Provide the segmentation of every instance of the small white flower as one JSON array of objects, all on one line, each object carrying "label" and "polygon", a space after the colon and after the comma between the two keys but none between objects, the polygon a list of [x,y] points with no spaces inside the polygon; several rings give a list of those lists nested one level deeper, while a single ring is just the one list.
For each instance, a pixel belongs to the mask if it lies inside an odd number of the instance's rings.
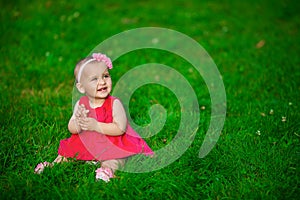
[{"label": "small white flower", "polygon": [[261,134],[260,130],[257,130],[256,134],[260,136]]},{"label": "small white flower", "polygon": [[274,114],[274,110],[272,109],[270,109],[269,114],[272,115]]},{"label": "small white flower", "polygon": [[282,116],[282,122],[286,122],[286,117],[284,116]]}]

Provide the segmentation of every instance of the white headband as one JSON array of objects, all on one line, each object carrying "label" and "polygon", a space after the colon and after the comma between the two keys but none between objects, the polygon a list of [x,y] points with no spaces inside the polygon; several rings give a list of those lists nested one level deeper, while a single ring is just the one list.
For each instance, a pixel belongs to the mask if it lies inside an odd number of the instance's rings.
[{"label": "white headband", "polygon": [[89,60],[83,64],[80,68],[77,76],[78,82],[80,82],[81,75],[85,66],[91,62],[97,60],[95,59],[91,59]]}]

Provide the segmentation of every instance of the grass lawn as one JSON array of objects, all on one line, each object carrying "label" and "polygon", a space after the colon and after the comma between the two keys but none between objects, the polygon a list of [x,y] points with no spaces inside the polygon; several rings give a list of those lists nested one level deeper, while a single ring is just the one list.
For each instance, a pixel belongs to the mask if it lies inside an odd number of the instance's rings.
[{"label": "grass lawn", "polygon": [[[0,199],[296,199],[300,194],[300,160],[300,103],[300,32],[300,5],[297,0],[263,1],[219,1],[164,1],[54,1],[17,1],[0,1],[1,24],[0,69],[1,78],[0,135]],[[45,160],[51,161],[56,157],[59,141],[70,136],[67,128],[67,124],[72,112],[73,69],[78,60],[84,57],[101,42],[110,37],[121,32],[140,27],[161,27],[175,30],[187,35],[203,46],[213,59],[222,75],[227,97],[227,110],[225,124],[217,144],[205,158],[199,158],[198,154],[210,121],[211,107],[210,96],[201,76],[191,69],[189,63],[170,53],[153,49],[143,49],[131,52],[117,59],[111,72],[114,84],[128,71],[136,66],[151,62],[162,63],[175,69],[187,79],[196,93],[201,113],[199,125],[194,141],[182,156],[164,168],[146,173],[131,173],[120,171],[116,172],[117,178],[108,183],[95,181],[95,166],[85,164],[81,162],[65,163],[46,170],[40,176],[33,173],[36,164]],[[136,90],[131,99],[129,110],[134,122],[142,126],[151,122],[148,112],[152,104],[159,103],[167,110],[167,119],[162,131],[145,140],[155,150],[162,148],[172,141],[177,133],[181,113],[178,101],[172,92],[163,86],[149,84]]]}]

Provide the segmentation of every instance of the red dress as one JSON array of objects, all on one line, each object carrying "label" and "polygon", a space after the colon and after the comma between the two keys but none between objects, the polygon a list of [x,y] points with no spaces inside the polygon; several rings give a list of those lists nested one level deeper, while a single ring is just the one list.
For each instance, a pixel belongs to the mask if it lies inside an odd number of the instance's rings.
[{"label": "red dress", "polygon": [[[153,155],[153,152],[144,140],[133,130],[128,123],[126,132],[122,135],[118,136],[110,136],[102,134],[97,132],[91,131],[83,131],[79,134],[72,134],[71,137],[60,141],[58,152],[59,155],[69,158],[75,158],[78,160],[97,160],[101,161],[128,157],[137,154]],[[88,97],[84,96],[79,99],[79,104],[84,104],[85,108],[89,110],[88,117],[92,117],[96,119],[100,122],[109,123],[113,123],[112,109],[113,101],[117,98],[110,96],[106,99],[102,106],[94,109],[90,107]]]}]

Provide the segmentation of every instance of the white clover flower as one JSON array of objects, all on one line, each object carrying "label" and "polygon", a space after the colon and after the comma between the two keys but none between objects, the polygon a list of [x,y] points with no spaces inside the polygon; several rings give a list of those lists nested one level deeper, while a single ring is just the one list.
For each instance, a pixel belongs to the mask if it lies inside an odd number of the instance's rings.
[{"label": "white clover flower", "polygon": [[260,136],[261,134],[260,130],[258,130],[257,129],[256,134]]}]

